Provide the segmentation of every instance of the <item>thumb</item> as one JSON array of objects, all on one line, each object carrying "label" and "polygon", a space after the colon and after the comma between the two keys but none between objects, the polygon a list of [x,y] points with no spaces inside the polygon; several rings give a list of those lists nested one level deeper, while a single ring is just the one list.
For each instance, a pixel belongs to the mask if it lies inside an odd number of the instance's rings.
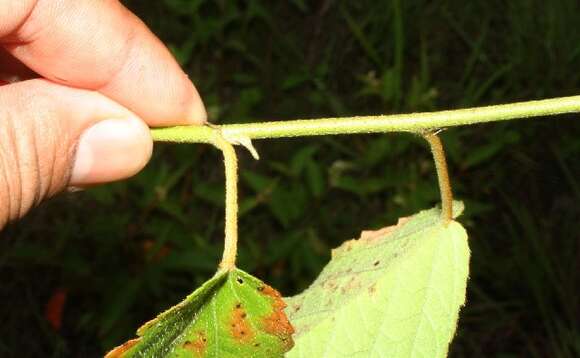
[{"label": "thumb", "polygon": [[21,217],[42,200],[53,195],[69,186],[82,186],[119,180],[133,175],[143,168],[151,156],[152,142],[148,127],[131,112],[113,101],[96,92],[66,87],[43,80],[35,79],[0,87],[0,228],[10,221]]}]

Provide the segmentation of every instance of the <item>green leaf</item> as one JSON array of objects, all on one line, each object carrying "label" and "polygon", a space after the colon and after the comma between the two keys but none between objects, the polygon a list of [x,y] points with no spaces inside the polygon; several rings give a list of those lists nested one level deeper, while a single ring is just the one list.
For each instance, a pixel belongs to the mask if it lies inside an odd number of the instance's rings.
[{"label": "green leaf", "polygon": [[[469,260],[469,251],[466,232],[460,224],[454,221],[445,226],[440,220],[440,210],[432,209],[399,221],[398,225],[371,232],[363,232],[360,239],[348,241],[333,251],[331,260],[313,284],[303,293],[288,299],[287,314],[296,330],[294,347],[286,356],[293,357],[445,357],[455,331],[460,307],[464,304]],[[455,207],[457,215],[462,209],[457,202]]]},{"label": "green leaf", "polygon": [[292,174],[296,176],[300,175],[309,162],[313,161],[313,157],[318,150],[318,145],[310,145],[302,148],[295,154],[293,155],[290,166]]},{"label": "green leaf", "polygon": [[195,184],[194,189],[194,193],[200,198],[218,207],[224,207],[224,198],[225,190],[222,185],[200,182]]},{"label": "green leaf", "polygon": [[320,165],[314,161],[306,162],[306,179],[309,187],[314,197],[318,198],[322,196],[324,192],[325,188],[325,178],[322,170]]},{"label": "green leaf", "polygon": [[272,193],[269,205],[271,211],[276,218],[285,227],[289,227],[292,222],[301,218],[308,208],[308,201],[307,194],[302,186],[296,184],[289,187],[285,186],[278,186]]},{"label": "green leaf", "polygon": [[258,279],[240,270],[236,269],[229,272],[219,272],[180,303],[161,314],[156,318],[142,326],[136,333],[140,338],[131,340],[109,352],[105,358],[124,357],[233,357],[280,357],[292,347],[293,343],[291,336],[293,329],[283,311],[285,304],[278,292]]},{"label": "green leaf", "polygon": [[241,174],[243,181],[255,192],[259,194],[263,193],[265,191],[272,190],[277,184],[277,180],[273,178],[256,173],[249,170],[244,170]]}]

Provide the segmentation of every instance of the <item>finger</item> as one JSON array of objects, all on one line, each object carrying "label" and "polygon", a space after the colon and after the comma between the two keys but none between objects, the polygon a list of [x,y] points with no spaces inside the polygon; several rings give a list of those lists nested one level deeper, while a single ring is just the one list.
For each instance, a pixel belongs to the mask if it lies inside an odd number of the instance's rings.
[{"label": "finger", "polygon": [[147,163],[151,155],[152,143],[147,125],[130,111],[97,92],[70,88],[39,79],[0,86],[0,216],[0,228],[9,221],[20,217],[43,199],[51,196],[69,186],[81,186],[118,180],[134,175]]},{"label": "finger", "polygon": [[0,47],[0,81],[2,81],[10,83],[38,77],[38,75],[20,61],[10,54],[4,49]]},{"label": "finger", "polygon": [[148,29],[140,20],[117,1],[109,0],[0,0],[0,41],[8,51],[33,70],[42,76],[61,84],[99,91],[137,114],[152,126],[200,123],[206,122],[206,115],[203,104],[194,86],[166,48]]}]

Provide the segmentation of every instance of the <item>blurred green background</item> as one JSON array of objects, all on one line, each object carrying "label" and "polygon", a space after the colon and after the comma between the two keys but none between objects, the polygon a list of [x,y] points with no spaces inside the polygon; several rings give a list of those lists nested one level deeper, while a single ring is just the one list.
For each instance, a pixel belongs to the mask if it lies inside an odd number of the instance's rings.
[{"label": "blurred green background", "polygon": [[[201,92],[213,123],[221,123],[436,110],[580,94],[580,6],[578,0],[487,0],[457,1],[397,0],[321,1],[134,0],[125,2],[169,46]],[[129,181],[59,196],[0,233],[0,357],[95,357],[134,335],[136,327],[178,301],[214,273],[222,249],[223,213],[223,170],[219,153],[208,146],[157,144],[153,160],[143,172]],[[472,269],[467,305],[462,311],[458,332],[451,348],[450,357],[580,357],[580,120],[572,115],[452,129],[443,132],[456,197],[465,201],[468,210],[460,220],[471,234]],[[254,143],[263,158],[256,162],[243,150],[238,150],[241,163],[240,267],[266,280],[288,297],[306,288],[329,258],[329,250],[363,230],[393,224],[397,218],[437,204],[438,194],[433,164],[423,140],[411,135],[391,134],[260,141]],[[64,303],[62,314],[58,313],[59,299]],[[52,327],[61,318],[61,328]]]}]

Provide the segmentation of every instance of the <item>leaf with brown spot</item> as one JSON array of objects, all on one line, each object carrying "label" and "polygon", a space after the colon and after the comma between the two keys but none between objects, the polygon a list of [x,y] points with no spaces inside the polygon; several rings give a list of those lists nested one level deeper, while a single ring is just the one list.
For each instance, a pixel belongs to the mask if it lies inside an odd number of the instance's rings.
[{"label": "leaf with brown spot", "polygon": [[289,350],[293,347],[294,343],[292,337],[294,330],[293,326],[290,323],[284,311],[287,306],[278,291],[267,285],[265,285],[258,290],[264,295],[269,296],[273,299],[273,312],[268,316],[264,317],[262,321],[263,329],[267,332],[280,338],[286,348]]},{"label": "leaf with brown spot", "polygon": [[219,272],[180,303],[161,314],[156,318],[142,326],[137,332],[139,339],[132,340],[110,352],[107,358],[150,357],[218,357],[222,358],[247,357],[263,358],[282,357],[293,345],[292,336],[293,330],[284,312],[286,305],[278,292],[258,279],[240,270],[236,269],[229,272]]},{"label": "leaf with brown spot", "polygon": [[244,307],[241,303],[237,303],[233,309],[231,315],[230,332],[232,336],[237,341],[241,343],[247,343],[253,341],[255,335],[255,331],[249,322],[247,314]]},{"label": "leaf with brown spot", "polygon": [[203,332],[199,332],[197,333],[197,337],[195,340],[191,341],[187,341],[183,344],[183,348],[190,351],[194,356],[195,357],[202,357],[205,352],[207,348],[207,338],[205,333]]},{"label": "leaf with brown spot", "polygon": [[[296,330],[294,347],[286,356],[290,358],[379,357],[445,357],[456,327],[459,311],[464,302],[469,262],[469,251],[466,232],[460,224],[454,221],[446,225],[440,221],[440,210],[432,209],[401,220],[397,225],[372,232],[363,232],[359,240],[349,240],[332,252],[332,259],[312,285],[305,291],[297,296],[286,299],[289,305],[286,311]],[[456,215],[462,210],[460,203],[455,203]]]}]

